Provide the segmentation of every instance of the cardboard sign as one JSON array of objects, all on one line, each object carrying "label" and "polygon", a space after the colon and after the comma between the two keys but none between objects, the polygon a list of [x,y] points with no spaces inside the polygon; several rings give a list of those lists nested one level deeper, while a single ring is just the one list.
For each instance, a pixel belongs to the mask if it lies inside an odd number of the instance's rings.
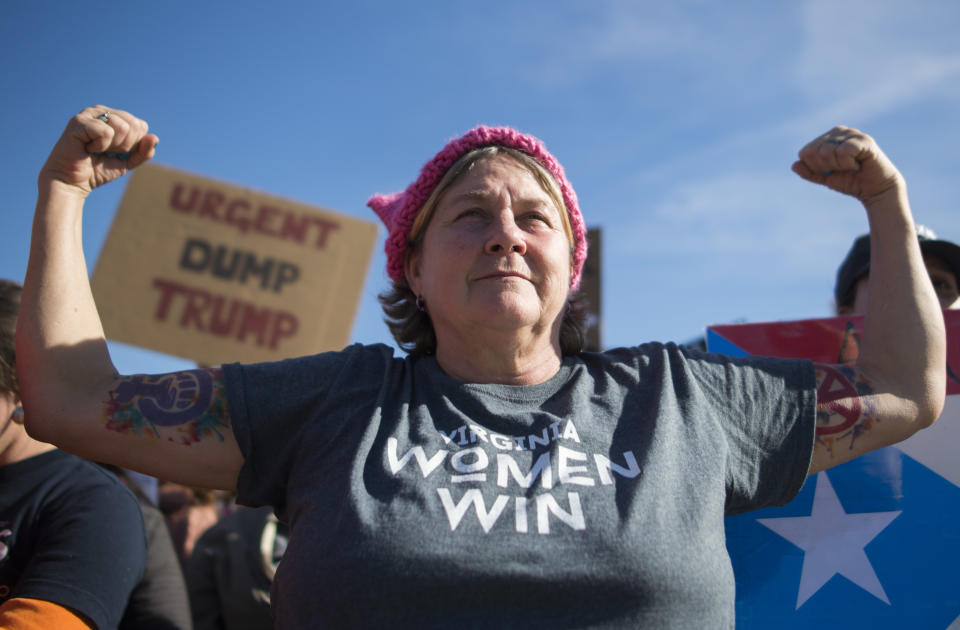
[{"label": "cardboard sign", "polygon": [[[960,564],[960,343],[960,311],[944,312],[948,342],[948,395],[943,413],[935,424],[896,446],[882,449],[809,477],[797,497],[788,505],[726,518],[727,546],[733,563],[737,589],[737,627],[742,629],[791,628],[890,628],[917,627],[941,629],[960,627],[960,592],[955,575]],[[805,358],[828,363],[853,363],[858,355],[862,317],[708,327],[708,349],[730,355],[756,355]]]},{"label": "cardboard sign", "polygon": [[93,274],[93,291],[108,338],[191,359],[207,366],[236,361],[265,361],[342,348],[347,342],[376,238],[376,225],[318,208],[148,163],[133,172]]}]

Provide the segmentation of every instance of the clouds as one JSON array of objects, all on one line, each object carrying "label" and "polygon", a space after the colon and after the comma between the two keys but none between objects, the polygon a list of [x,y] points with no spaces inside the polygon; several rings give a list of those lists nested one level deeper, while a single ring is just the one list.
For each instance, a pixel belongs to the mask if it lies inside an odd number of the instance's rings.
[{"label": "clouds", "polygon": [[[776,66],[782,54],[777,45],[793,20],[783,21],[783,11],[792,11],[789,7],[774,10],[760,3],[752,3],[747,7],[699,1],[661,3],[620,0],[601,0],[587,4],[572,2],[554,2],[548,12],[539,12],[534,19],[528,14],[517,20],[515,33],[530,42],[533,62],[525,66],[533,80],[554,88],[572,85],[583,87],[597,80],[618,82],[632,87],[636,92],[624,95],[632,101],[671,100],[675,105],[685,100],[677,92],[705,93],[708,87],[737,81]],[[762,62],[756,55],[757,48],[765,51]],[[536,28],[530,28],[531,18],[537,22]]]},{"label": "clouds", "polygon": [[761,3],[719,3],[697,2],[659,3],[609,0],[591,3],[587,9],[581,3],[557,2],[547,11],[519,10],[509,36],[521,38],[530,54],[519,59],[519,66],[532,82],[554,89],[583,88],[611,80],[631,88],[617,91],[617,98],[632,103],[669,104],[674,112],[707,121],[709,114],[697,107],[702,104],[737,123],[734,107],[763,105],[783,119],[795,119],[792,129],[828,126],[839,119],[862,125],[913,102],[932,97],[956,100],[960,95],[960,50],[956,44],[955,27],[960,21],[960,4],[928,0],[842,0],[813,0],[773,8]]},{"label": "clouds", "polygon": [[[952,193],[960,126],[954,113],[960,90],[960,49],[953,30],[960,21],[960,4],[931,2],[811,1],[768,15],[754,15],[753,8],[725,2],[722,13],[685,4],[672,21],[672,8],[653,14],[623,3],[604,3],[604,20],[594,22],[592,63],[638,63],[669,59],[674,78],[712,71],[716,75],[700,79],[714,91],[712,102],[685,103],[703,87],[671,84],[663,76],[649,75],[648,89],[658,90],[677,102],[654,131],[657,145],[637,148],[632,173],[623,177],[617,193],[588,190],[584,197],[608,209],[607,267],[636,269],[621,281],[639,281],[656,290],[727,296],[741,305],[735,312],[715,303],[699,305],[701,324],[740,315],[752,320],[825,314],[836,267],[855,236],[867,230],[864,213],[856,201],[800,180],[788,170],[799,147],[836,123],[856,126],[873,135],[908,177],[919,221],[931,223],[947,237],[960,238],[960,222],[944,205]],[[646,50],[659,40],[649,30],[680,34],[657,53]],[[677,338],[685,334],[666,322],[652,336]],[[647,38],[645,42],[630,41],[630,34]],[[608,302],[606,313],[620,310]]]},{"label": "clouds", "polygon": [[[118,33],[139,19],[151,25],[138,44],[148,52],[78,75],[63,72],[54,60],[102,55],[101,42],[67,37],[83,10],[18,4],[2,45],[23,52],[10,80],[5,137],[13,148],[3,161],[10,209],[4,227],[21,238],[2,253],[3,276],[22,275],[37,170],[68,114],[91,102],[115,102],[143,114],[162,137],[160,160],[175,166],[370,218],[363,202],[371,192],[401,188],[444,140],[479,122],[514,125],[542,137],[568,169],[590,224],[605,229],[605,329],[609,343],[636,343],[648,338],[687,338],[708,322],[819,314],[826,312],[835,266],[866,222],[856,202],[797,179],[788,169],[800,146],[836,123],[858,126],[875,137],[907,176],[916,216],[946,237],[959,238],[955,148],[960,140],[960,45],[953,30],[960,21],[960,3],[932,0],[815,0],[791,3],[619,0],[532,2],[435,2],[410,7],[377,0],[316,6],[281,1],[269,16],[251,9],[229,13],[173,3],[106,14],[103,29]],[[387,337],[375,295],[383,287],[382,258],[374,260],[353,338],[373,342]],[[122,188],[94,194],[85,227],[88,255],[94,260]]]},{"label": "clouds", "polygon": [[[792,173],[734,171],[727,174],[685,183],[666,192],[661,201],[639,216],[629,228],[613,233],[611,245],[619,255],[694,261],[701,269],[699,276],[708,279],[748,276],[754,279],[768,275],[773,267],[786,277],[815,269],[830,270],[837,262],[819,252],[841,250],[850,244],[851,235],[864,231],[866,224],[858,202],[798,179]],[[766,266],[743,266],[743,260],[767,260]]]},{"label": "clouds", "polygon": [[960,75],[960,54],[956,42],[956,26],[960,21],[960,4],[943,2],[903,0],[880,2],[865,0],[849,0],[839,3],[826,0],[811,0],[803,4],[803,37],[797,57],[795,82],[810,104],[820,104],[824,115],[836,118],[868,120],[914,101],[934,96],[956,98],[956,90],[942,89]]}]

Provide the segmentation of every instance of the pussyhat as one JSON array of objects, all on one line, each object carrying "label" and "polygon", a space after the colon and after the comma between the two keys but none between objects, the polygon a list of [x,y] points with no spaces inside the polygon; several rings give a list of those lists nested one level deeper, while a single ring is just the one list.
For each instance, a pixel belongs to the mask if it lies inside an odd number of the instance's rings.
[{"label": "pussyhat", "polygon": [[403,191],[391,194],[375,194],[366,203],[382,220],[389,232],[385,245],[388,276],[397,283],[404,279],[404,262],[409,242],[409,234],[418,213],[446,172],[457,160],[474,149],[495,145],[515,149],[533,157],[554,178],[561,193],[568,215],[574,242],[570,289],[575,290],[579,287],[583,266],[587,253],[587,240],[586,229],[574,189],[566,177],[562,166],[546,149],[543,143],[537,138],[508,127],[495,127],[479,126],[450,141],[429,161],[423,166],[417,179]]}]

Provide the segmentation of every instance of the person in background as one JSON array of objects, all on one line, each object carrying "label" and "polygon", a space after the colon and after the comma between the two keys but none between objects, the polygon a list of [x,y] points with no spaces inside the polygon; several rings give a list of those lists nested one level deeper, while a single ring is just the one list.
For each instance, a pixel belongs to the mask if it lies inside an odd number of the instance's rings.
[{"label": "person in background", "polygon": [[[575,299],[586,254],[586,230],[576,195],[561,165],[539,139],[511,128],[477,127],[444,145],[403,192],[374,196],[368,203],[389,229],[386,250],[391,286],[381,297],[389,328],[407,356],[397,358],[390,345],[353,345],[343,350],[272,363],[195,370],[160,376],[120,376],[111,363],[83,260],[80,216],[88,193],[152,158],[158,141],[144,121],[124,111],[96,105],[72,117],[40,173],[38,202],[17,342],[28,427],[36,435],[91,457],[192,486],[237,489],[239,504],[273,507],[289,528],[289,546],[274,579],[271,604],[277,628],[338,627],[607,627],[701,628],[734,626],[734,579],[724,539],[724,515],[790,502],[809,475],[904,439],[933,423],[944,405],[944,320],[923,266],[903,177],[869,135],[837,126],[802,147],[792,168],[801,178],[856,198],[866,211],[875,248],[870,278],[872,298],[857,364],[846,366],[757,357],[730,358],[657,343],[583,353],[583,324]],[[169,428],[150,393],[164,382],[192,412]],[[842,425],[851,429],[831,445],[819,443],[816,435]],[[180,428],[198,437],[189,444],[161,438]]]},{"label": "person in background", "polygon": [[[0,279],[0,628],[7,630],[63,630],[95,628],[101,630],[121,627],[130,596],[141,579],[146,563],[146,545],[140,507],[132,494],[113,475],[95,465],[30,437],[23,426],[24,412],[19,403],[19,385],[15,366],[14,333],[22,288],[15,282]],[[189,626],[143,626],[135,627],[180,628]]]},{"label": "person in background", "polygon": [[[939,239],[933,230],[919,224],[916,229],[924,264],[942,309],[947,310],[960,309],[960,247],[952,242]],[[847,255],[838,269],[834,291],[836,315],[853,315],[866,313],[869,302],[869,277],[871,258],[871,246],[869,234],[865,234],[856,238]]]},{"label": "person in background", "polygon": [[278,566],[287,546],[288,534],[286,525],[278,520],[269,506],[254,508],[240,506],[206,531],[197,542],[186,566],[186,576],[195,630],[270,630],[273,626],[270,610],[270,589]]},{"label": "person in background", "polygon": [[158,506],[166,521],[181,567],[185,569],[186,564],[192,553],[196,542],[207,529],[217,523],[220,517],[216,493],[209,489],[190,487],[167,481],[161,481],[158,486]]},{"label": "person in background", "polygon": [[116,475],[134,495],[139,503],[144,522],[147,544],[146,566],[142,577],[132,592],[119,630],[189,630],[192,626],[189,598],[180,560],[175,549],[165,518],[134,477],[127,470],[107,464],[100,465]]}]

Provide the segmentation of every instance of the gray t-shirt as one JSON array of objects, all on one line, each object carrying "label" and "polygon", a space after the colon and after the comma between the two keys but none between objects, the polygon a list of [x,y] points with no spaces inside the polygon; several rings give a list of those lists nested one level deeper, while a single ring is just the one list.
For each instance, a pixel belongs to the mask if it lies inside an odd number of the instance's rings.
[{"label": "gray t-shirt", "polygon": [[547,382],[532,386],[467,384],[446,376],[432,357],[396,358],[391,347],[353,345],[346,350],[269,364],[224,367],[234,431],[245,459],[238,481],[239,501],[251,505],[272,504],[290,527],[290,544],[276,576],[272,600],[278,628],[362,626],[471,627],[580,627],[733,628],[734,580],[724,541],[723,515],[788,502],[802,486],[812,454],[815,420],[814,374],[810,362],[752,358],[735,359],[659,344],[565,357],[560,371]]}]

